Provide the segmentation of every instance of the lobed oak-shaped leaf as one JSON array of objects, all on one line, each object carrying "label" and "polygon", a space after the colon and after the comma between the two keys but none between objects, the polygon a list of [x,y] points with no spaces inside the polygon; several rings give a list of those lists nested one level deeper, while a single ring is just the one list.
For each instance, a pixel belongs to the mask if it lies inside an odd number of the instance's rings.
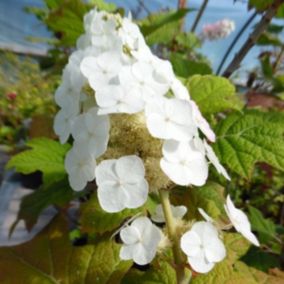
[{"label": "lobed oak-shaped leaf", "polygon": [[120,262],[119,251],[120,246],[113,241],[107,236],[103,239],[99,240],[93,245],[87,245],[79,247],[72,246],[68,238],[68,231],[66,221],[62,218],[58,217],[53,222],[31,241],[21,245],[13,247],[0,248],[0,283],[19,284],[96,284],[106,284],[119,283],[121,279],[133,263],[129,261]]},{"label": "lobed oak-shaped leaf", "polygon": [[163,283],[164,284],[175,284],[176,282],[176,274],[174,268],[165,259],[159,258],[157,257],[153,262],[150,267],[147,271],[143,273],[143,272],[136,269],[132,269],[126,274],[121,283],[122,284],[159,284]]},{"label": "lobed oak-shaped leaf", "polygon": [[255,110],[247,110],[242,113],[238,113],[236,112],[229,115],[217,125],[215,131],[217,138],[213,146],[214,149],[221,162],[234,172],[244,177],[250,177],[253,167],[256,162],[264,162],[280,170],[284,171],[284,141],[283,137],[284,131],[284,114],[279,112],[263,112]]},{"label": "lobed oak-shaped leaf", "polygon": [[244,106],[240,98],[236,96],[235,86],[228,80],[224,78],[212,75],[195,75],[186,81],[186,85],[192,98],[197,104],[204,115],[208,115],[216,113],[230,109],[240,110]]}]

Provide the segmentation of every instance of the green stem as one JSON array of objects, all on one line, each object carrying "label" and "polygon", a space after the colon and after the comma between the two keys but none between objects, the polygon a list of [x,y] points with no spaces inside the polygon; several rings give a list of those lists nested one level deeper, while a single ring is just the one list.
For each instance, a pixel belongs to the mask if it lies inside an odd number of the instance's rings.
[{"label": "green stem", "polygon": [[180,249],[179,240],[179,239],[176,233],[174,219],[171,208],[171,206],[169,198],[169,191],[165,190],[160,190],[159,193],[162,206],[164,215],[165,217],[167,229],[169,237],[172,242],[173,246],[172,247],[174,258],[176,273],[177,279],[177,283],[180,284],[185,284],[190,282],[186,276],[184,268],[182,254]]},{"label": "green stem", "polygon": [[196,17],[192,27],[191,30],[191,32],[194,32],[204,12],[209,0],[204,0],[200,9],[199,10],[199,11]]}]

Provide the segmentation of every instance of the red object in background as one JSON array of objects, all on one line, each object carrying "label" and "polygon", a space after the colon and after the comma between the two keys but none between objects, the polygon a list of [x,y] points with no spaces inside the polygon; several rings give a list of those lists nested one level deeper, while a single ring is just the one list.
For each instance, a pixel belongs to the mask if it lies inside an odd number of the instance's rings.
[{"label": "red object in background", "polygon": [[11,100],[15,100],[17,96],[17,94],[15,93],[10,93],[6,94],[7,99]]}]

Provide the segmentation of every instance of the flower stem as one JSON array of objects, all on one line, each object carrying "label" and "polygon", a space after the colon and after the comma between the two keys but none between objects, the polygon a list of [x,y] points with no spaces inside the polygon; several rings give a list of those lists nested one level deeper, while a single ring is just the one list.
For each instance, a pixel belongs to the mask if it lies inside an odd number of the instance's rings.
[{"label": "flower stem", "polygon": [[177,281],[178,284],[182,284],[189,283],[189,281],[186,276],[183,263],[183,260],[179,244],[179,239],[176,233],[175,228],[174,218],[172,213],[171,206],[169,198],[169,191],[165,190],[160,190],[159,193],[162,206],[164,215],[165,217],[168,234],[173,244],[172,248],[174,257],[175,267],[176,271]]}]

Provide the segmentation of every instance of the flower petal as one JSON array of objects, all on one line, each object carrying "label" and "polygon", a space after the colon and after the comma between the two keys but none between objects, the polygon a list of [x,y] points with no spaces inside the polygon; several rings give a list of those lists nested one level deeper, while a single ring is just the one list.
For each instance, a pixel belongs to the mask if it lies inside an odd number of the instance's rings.
[{"label": "flower petal", "polygon": [[106,183],[104,183],[98,187],[98,196],[99,202],[101,206],[106,212],[113,213],[121,211],[125,208],[124,202],[125,198],[124,192],[118,188],[116,184]]},{"label": "flower petal", "polygon": [[188,256],[188,261],[191,266],[196,272],[203,273],[207,273],[211,270],[212,270],[215,264],[214,262],[208,262],[203,255],[199,256],[200,255],[196,256]]},{"label": "flower petal", "polygon": [[140,240],[141,236],[139,231],[133,226],[128,226],[124,228],[120,231],[120,236],[122,240],[125,244],[130,245],[137,243]]},{"label": "flower petal", "polygon": [[200,254],[201,252],[201,247],[202,243],[200,238],[198,234],[192,230],[191,230],[187,232],[181,237],[181,248],[186,255],[191,256],[196,256]]},{"label": "flower petal", "polygon": [[145,169],[142,161],[139,157],[134,155],[129,155],[131,156],[125,156],[120,158],[116,161],[115,170],[117,174],[117,175],[121,180],[126,182],[129,183],[138,182],[144,179],[145,171]]},{"label": "flower petal", "polygon": [[137,208],[141,206],[146,202],[148,195],[148,184],[146,180],[143,180],[139,182],[134,184],[127,184],[123,185],[125,192],[126,199],[124,201],[125,207],[128,208]]},{"label": "flower petal", "polygon": [[115,166],[116,160],[112,159],[108,160],[105,160],[103,161],[97,166],[95,171],[96,181],[99,187],[103,183],[112,181],[113,182],[117,182],[118,180],[118,178],[115,172]]}]

